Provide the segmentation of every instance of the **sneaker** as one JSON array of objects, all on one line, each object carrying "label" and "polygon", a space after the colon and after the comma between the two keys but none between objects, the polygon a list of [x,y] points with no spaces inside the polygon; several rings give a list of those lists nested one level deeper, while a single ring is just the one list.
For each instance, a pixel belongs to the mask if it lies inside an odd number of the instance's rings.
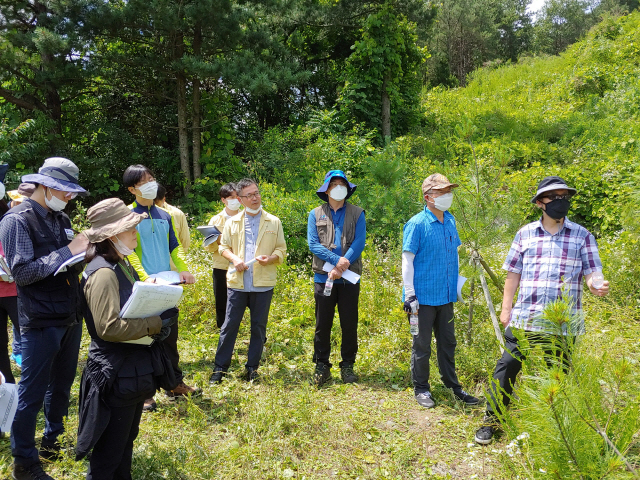
[{"label": "sneaker", "polygon": [[222,383],[222,381],[226,373],[225,371],[216,369],[210,377],[209,382],[211,385],[218,384]]},{"label": "sneaker", "polygon": [[150,412],[155,411],[157,407],[157,403],[155,402],[154,398],[149,398],[144,401],[143,408],[143,412]]},{"label": "sneaker", "polygon": [[14,362],[17,366],[20,370],[21,369],[22,361],[22,355],[20,354],[15,354],[14,356],[13,352],[10,357]]},{"label": "sneaker", "polygon": [[487,445],[491,443],[492,439],[497,427],[497,420],[494,416],[490,415],[486,415],[483,419],[483,424],[476,432],[475,437],[475,441],[479,444],[483,445]]},{"label": "sneaker", "polygon": [[331,368],[329,365],[319,362],[316,366],[313,378],[313,382],[317,387],[321,386],[328,381],[331,377]]},{"label": "sneaker", "polygon": [[37,462],[27,467],[14,464],[13,472],[12,476],[13,480],[54,480],[53,478],[45,473],[42,468],[42,464],[39,462]]},{"label": "sneaker", "polygon": [[415,397],[419,405],[426,408],[431,408],[435,407],[435,403],[429,391],[425,392],[424,392],[416,394]]},{"label": "sneaker", "polygon": [[245,375],[245,379],[250,382],[255,381],[257,381],[259,377],[258,369],[253,367],[246,367]]},{"label": "sneaker", "polygon": [[354,383],[358,381],[358,377],[355,373],[353,367],[353,365],[346,365],[341,367],[341,377],[343,382],[346,383]]},{"label": "sneaker", "polygon": [[479,399],[469,394],[465,391],[462,389],[458,389],[460,390],[454,390],[453,392],[456,398],[460,400],[467,405],[477,405],[481,402],[480,401]]},{"label": "sneaker", "polygon": [[171,398],[183,397],[192,396],[196,396],[200,395],[203,391],[199,388],[187,386],[184,382],[180,382],[174,389],[166,392],[167,396]]}]

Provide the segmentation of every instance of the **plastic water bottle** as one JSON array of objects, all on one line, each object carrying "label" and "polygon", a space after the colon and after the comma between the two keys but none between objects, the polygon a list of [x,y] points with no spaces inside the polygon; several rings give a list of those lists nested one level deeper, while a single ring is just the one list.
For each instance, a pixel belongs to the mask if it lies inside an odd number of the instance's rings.
[{"label": "plastic water bottle", "polygon": [[328,278],[325,284],[324,292],[324,296],[330,296],[332,291],[332,288],[334,283],[332,279]]},{"label": "plastic water bottle", "polygon": [[412,311],[409,317],[410,329],[410,331],[411,335],[415,336],[419,334],[419,330],[418,317],[417,308],[416,310],[412,309]]},{"label": "plastic water bottle", "polygon": [[593,288],[598,289],[602,288],[604,283],[604,276],[602,272],[600,271],[595,271],[592,275],[591,279],[592,283],[591,284]]}]

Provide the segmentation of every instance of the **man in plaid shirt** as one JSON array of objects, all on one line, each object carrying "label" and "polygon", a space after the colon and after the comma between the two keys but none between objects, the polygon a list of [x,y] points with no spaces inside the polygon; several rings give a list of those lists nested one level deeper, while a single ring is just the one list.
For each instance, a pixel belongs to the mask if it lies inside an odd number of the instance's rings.
[{"label": "man in plaid shirt", "polygon": [[[495,369],[490,390],[491,400],[488,404],[483,426],[476,432],[475,441],[481,444],[490,444],[497,424],[494,407],[501,411],[508,406],[516,378],[521,369],[523,356],[512,329],[523,330],[531,343],[549,342],[556,334],[575,335],[584,333],[584,319],[581,302],[584,278],[591,293],[597,296],[605,296],[609,290],[609,282],[604,281],[598,289],[592,285],[592,275],[602,269],[595,238],[588,230],[566,218],[570,205],[570,198],[577,192],[559,177],[545,177],[539,184],[537,192],[531,201],[542,210],[542,219],[522,227],[516,235],[503,267],[508,272],[505,284],[503,302],[500,319],[505,329],[505,350]],[[560,333],[558,327],[542,317],[543,311],[548,304],[562,298],[569,298],[574,319],[570,325],[564,324]],[[519,286],[519,292],[515,307],[512,299]]]}]

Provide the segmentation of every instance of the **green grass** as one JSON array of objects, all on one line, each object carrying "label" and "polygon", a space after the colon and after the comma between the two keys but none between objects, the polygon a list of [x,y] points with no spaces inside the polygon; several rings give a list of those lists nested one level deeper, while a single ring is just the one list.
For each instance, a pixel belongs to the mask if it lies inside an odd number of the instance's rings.
[{"label": "green grass", "polygon": [[[229,376],[221,385],[213,387],[208,384],[219,333],[215,325],[209,259],[195,247],[189,259],[197,277],[197,285],[187,288],[181,307],[181,332],[179,348],[188,383],[202,386],[205,392],[201,398],[173,401],[158,393],[158,412],[143,415],[140,434],[135,444],[133,473],[139,479],[208,479],[351,478],[390,479],[437,478],[510,478],[500,465],[505,458],[506,435],[488,448],[469,446],[483,413],[483,408],[464,408],[440,383],[436,363],[432,360],[433,392],[439,404],[432,410],[422,409],[414,402],[409,373],[410,339],[407,321],[401,310],[398,260],[367,249],[360,304],[360,349],[356,367],[361,379],[358,385],[342,385],[337,367],[333,369],[334,380],[321,389],[310,386],[314,307],[310,267],[281,266],[267,331],[268,338],[259,383],[250,384],[241,379],[248,343],[248,321],[243,322]],[[459,378],[469,392],[481,395],[499,354],[485,310],[478,305],[471,346],[464,343],[462,329],[466,328],[466,307],[457,304]],[[598,299],[586,305],[604,319],[591,326],[587,340],[608,351],[624,351],[640,332],[637,319],[623,325],[622,318],[629,312]],[[69,449],[62,459],[46,467],[55,478],[83,478],[87,463],[73,461],[79,379],[89,340],[85,333],[65,439]],[[8,438],[0,439],[0,478],[9,478],[11,458]],[[334,327],[332,362],[337,365],[340,335],[338,326]]]}]

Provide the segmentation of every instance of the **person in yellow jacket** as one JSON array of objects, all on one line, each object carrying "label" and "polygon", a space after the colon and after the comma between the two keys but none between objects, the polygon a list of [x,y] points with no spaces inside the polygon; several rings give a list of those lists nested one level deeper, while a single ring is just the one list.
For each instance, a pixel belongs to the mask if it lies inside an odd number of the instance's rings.
[{"label": "person in yellow jacket", "polygon": [[277,266],[285,261],[286,245],[282,224],[279,218],[263,210],[258,186],[254,180],[244,178],[236,184],[236,191],[245,210],[226,221],[219,250],[223,257],[233,264],[233,268],[227,274],[228,297],[225,321],[221,329],[213,374],[210,379],[210,384],[220,383],[230,365],[237,335],[244,312],[249,306],[251,321],[251,333],[246,365],[246,379],[250,381],[257,379],[259,365],[266,337],[266,327],[270,305],[277,276]]},{"label": "person in yellow jacket", "polygon": [[[212,253],[213,267],[213,288],[216,312],[216,320],[218,328],[221,328],[225,320],[227,297],[227,271],[229,267],[229,261],[220,255],[218,250],[221,238],[219,237],[217,241],[205,247],[205,250]],[[221,232],[223,232],[225,224],[229,219],[237,214],[241,205],[233,183],[227,183],[221,187],[219,194],[225,208],[217,214],[212,217],[208,224],[215,227]]]}]

